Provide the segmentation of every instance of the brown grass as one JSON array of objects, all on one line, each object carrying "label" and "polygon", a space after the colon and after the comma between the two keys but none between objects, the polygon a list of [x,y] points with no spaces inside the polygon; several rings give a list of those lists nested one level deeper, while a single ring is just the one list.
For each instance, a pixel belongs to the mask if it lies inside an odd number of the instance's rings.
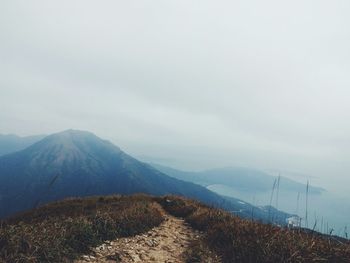
[{"label": "brown grass", "polygon": [[[205,233],[205,238],[202,240],[203,244],[197,247],[207,246],[218,255],[224,263],[229,262],[257,262],[264,263],[287,262],[332,262],[337,263],[350,262],[350,242],[342,242],[303,231],[291,230],[251,221],[238,218],[227,212],[221,210],[208,207],[197,202],[181,198],[168,196],[159,201],[165,210],[174,215],[183,217],[192,227]],[[192,255],[200,254],[200,250],[198,253],[192,251]]]},{"label": "brown grass", "polygon": [[105,240],[111,240],[118,237],[129,236],[144,232],[161,223],[163,218],[155,202],[161,204],[166,211],[175,216],[182,217],[194,228],[204,233],[203,239],[192,243],[186,253],[187,262],[241,262],[246,263],[305,262],[328,262],[341,263],[350,262],[350,243],[346,241],[341,242],[331,238],[297,230],[291,230],[242,219],[222,210],[209,207],[197,202],[183,198],[170,196],[164,197],[152,197],[145,195],[135,195],[133,196],[116,196],[70,199],[50,204],[6,220],[0,227],[0,262],[69,262],[83,254],[88,253],[91,247],[101,244]]},{"label": "brown grass", "polygon": [[21,214],[2,223],[0,230],[0,262],[68,262],[82,254],[90,252],[90,246],[95,246],[100,244],[106,240],[111,240],[119,237],[130,236],[147,231],[153,227],[159,225],[163,220],[162,215],[151,197],[143,195],[135,195],[133,196],[116,196],[69,199],[59,202],[53,203],[26,213]]}]

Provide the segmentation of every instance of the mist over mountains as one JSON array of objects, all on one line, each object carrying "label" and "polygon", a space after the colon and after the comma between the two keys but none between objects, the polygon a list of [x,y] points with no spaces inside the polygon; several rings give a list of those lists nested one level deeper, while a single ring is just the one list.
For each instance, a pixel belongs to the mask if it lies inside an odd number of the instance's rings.
[{"label": "mist over mountains", "polygon": [[83,196],[118,193],[127,194],[138,192],[150,193],[159,195],[171,193],[200,195],[202,190],[204,198],[214,196],[214,201],[216,195],[205,189],[193,184],[185,183],[164,175],[153,168],[134,159],[109,142],[102,140],[90,133],[86,132],[69,130],[58,134],[51,135],[36,143],[22,151],[2,157],[0,161],[0,170],[1,180],[0,189],[2,202],[1,215],[7,215],[14,212],[35,207],[40,204],[70,196]]},{"label": "mist over mountains", "polygon": [[230,263],[319,262],[350,263],[350,161],[350,76],[350,1],[281,1],[277,0],[227,1],[89,1],[83,0],[67,1],[26,1],[12,0],[0,2],[0,262],[93,263],[112,261],[123,262],[193,262]]},{"label": "mist over mountains", "polygon": [[[7,154],[0,157],[0,217],[8,216],[14,213],[36,207],[51,201],[73,196],[84,196],[119,193],[124,194],[142,192],[156,195],[175,194],[197,199],[211,205],[221,207],[245,218],[254,218],[266,221],[270,220],[269,211],[270,205],[285,212],[276,210],[274,217],[281,223],[285,223],[285,218],[295,214],[303,218],[305,214],[305,195],[306,185],[281,176],[278,197],[276,192],[271,200],[271,193],[273,184],[277,177],[257,169],[237,167],[219,168],[197,172],[184,171],[153,163],[149,164],[138,160],[127,154],[110,142],[99,138],[90,132],[69,130],[47,136],[32,136],[22,138],[14,135],[8,136],[0,136],[0,149],[6,149]],[[309,189],[309,213],[313,215],[311,221],[324,221],[334,228],[337,234],[343,235],[344,229],[348,222],[350,208],[347,199],[339,197],[336,193],[311,185]],[[25,144],[19,143],[24,140]]]},{"label": "mist over mountains", "polygon": [[[179,179],[194,182],[206,186],[217,184],[228,186],[240,191],[245,191],[251,194],[258,192],[271,192],[273,184],[277,177],[256,169],[240,167],[232,167],[220,168],[195,172],[184,171],[152,163],[151,165],[164,173]],[[285,177],[281,176],[280,181],[279,190],[304,193],[307,185],[295,181]],[[310,186],[308,191],[313,194],[320,194],[326,190],[320,187]]]},{"label": "mist over mountains", "polygon": [[[110,142],[99,138],[90,132],[70,130],[50,135],[26,148],[20,151],[0,157],[0,217],[8,216],[21,211],[31,209],[51,201],[58,200],[68,197],[77,197],[97,195],[143,193],[158,195],[174,194],[194,198],[208,204],[221,207],[236,213],[243,217],[250,217],[253,206],[234,198],[225,198],[199,185],[174,178],[163,173],[151,166],[136,159],[125,153],[121,149]],[[255,208],[255,218],[268,221],[267,211],[261,208]],[[290,214],[280,212],[278,218],[282,224]]]}]

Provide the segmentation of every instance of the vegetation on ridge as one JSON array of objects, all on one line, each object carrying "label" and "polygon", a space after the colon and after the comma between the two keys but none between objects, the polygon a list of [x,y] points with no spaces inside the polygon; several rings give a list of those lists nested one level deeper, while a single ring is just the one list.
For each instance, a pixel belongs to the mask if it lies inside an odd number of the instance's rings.
[{"label": "vegetation on ridge", "polygon": [[[208,247],[220,257],[223,263],[235,262],[252,263],[256,262],[263,263],[288,262],[333,262],[335,263],[350,262],[350,242],[346,243],[322,236],[298,230],[293,230],[260,223],[240,218],[222,210],[206,206],[198,202],[182,198],[169,196],[164,198],[161,203],[166,211],[175,216],[183,217],[192,227],[205,233],[205,237],[202,241],[202,246],[196,245],[197,251],[192,251],[192,255],[204,255],[201,251],[201,247]],[[203,258],[196,262],[205,262],[205,254]]]},{"label": "vegetation on ridge", "polygon": [[37,209],[22,214],[1,223],[0,230],[0,262],[69,262],[81,255],[89,252],[92,246],[96,246],[107,240],[112,240],[118,237],[131,236],[145,232],[161,223],[163,218],[155,202],[151,197],[143,195],[135,195],[131,196],[118,196],[96,197],[69,199],[63,201],[52,203]]},{"label": "vegetation on ridge", "polygon": [[0,228],[0,262],[70,262],[81,255],[89,253],[91,248],[100,244],[107,240],[112,240],[119,237],[132,236],[145,232],[161,223],[163,219],[159,204],[170,214],[181,217],[195,229],[203,232],[203,238],[192,243],[185,253],[188,263],[207,262],[209,258],[214,258],[224,263],[239,262],[247,263],[302,262],[328,262],[341,263],[350,262],[350,241],[339,241],[328,237],[302,231],[278,227],[240,218],[222,210],[207,206],[199,202],[176,196],[154,197],[146,195],[134,195],[132,196],[112,196],[69,199],[49,204],[40,208],[21,214],[2,222]]}]

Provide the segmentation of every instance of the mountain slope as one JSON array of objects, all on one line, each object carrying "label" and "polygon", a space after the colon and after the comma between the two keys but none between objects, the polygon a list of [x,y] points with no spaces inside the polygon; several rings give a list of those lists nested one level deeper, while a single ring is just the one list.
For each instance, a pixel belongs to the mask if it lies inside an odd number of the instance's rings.
[{"label": "mountain slope", "polygon": [[173,178],[163,174],[154,168],[131,157],[109,142],[101,139],[91,133],[81,131],[69,130],[64,132],[51,135],[36,143],[22,151],[7,155],[0,158],[0,216],[6,216],[22,210],[30,209],[44,203],[72,196],[80,196],[103,195],[116,193],[127,194],[140,192],[158,195],[171,194],[183,195],[201,200],[207,203],[217,204],[225,202],[220,196],[200,186]]},{"label": "mountain slope", "polygon": [[15,152],[22,150],[35,143],[39,141],[45,137],[44,135],[22,137],[12,134],[4,135],[0,134],[0,156],[1,156]]}]

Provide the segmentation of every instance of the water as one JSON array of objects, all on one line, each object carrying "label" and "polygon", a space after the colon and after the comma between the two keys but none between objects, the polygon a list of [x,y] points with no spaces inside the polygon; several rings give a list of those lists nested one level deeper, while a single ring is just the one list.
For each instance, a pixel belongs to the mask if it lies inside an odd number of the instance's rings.
[{"label": "water", "polygon": [[[328,233],[333,229],[333,234],[345,237],[346,230],[350,225],[350,203],[348,198],[338,196],[335,194],[328,192],[324,192],[320,194],[309,194],[308,203],[308,221],[307,226],[312,229],[315,224],[315,230],[324,233]],[[302,226],[306,226],[305,218],[306,216],[306,202],[305,193],[300,193],[299,202],[297,202],[298,192],[285,191],[279,190],[278,200],[276,200],[276,192],[275,192],[272,204],[275,207],[281,210],[292,214],[296,214],[303,218]],[[257,206],[270,205],[271,192],[262,192],[242,191],[226,186],[218,184],[214,184],[206,187],[210,190],[222,195],[238,198]]]}]

